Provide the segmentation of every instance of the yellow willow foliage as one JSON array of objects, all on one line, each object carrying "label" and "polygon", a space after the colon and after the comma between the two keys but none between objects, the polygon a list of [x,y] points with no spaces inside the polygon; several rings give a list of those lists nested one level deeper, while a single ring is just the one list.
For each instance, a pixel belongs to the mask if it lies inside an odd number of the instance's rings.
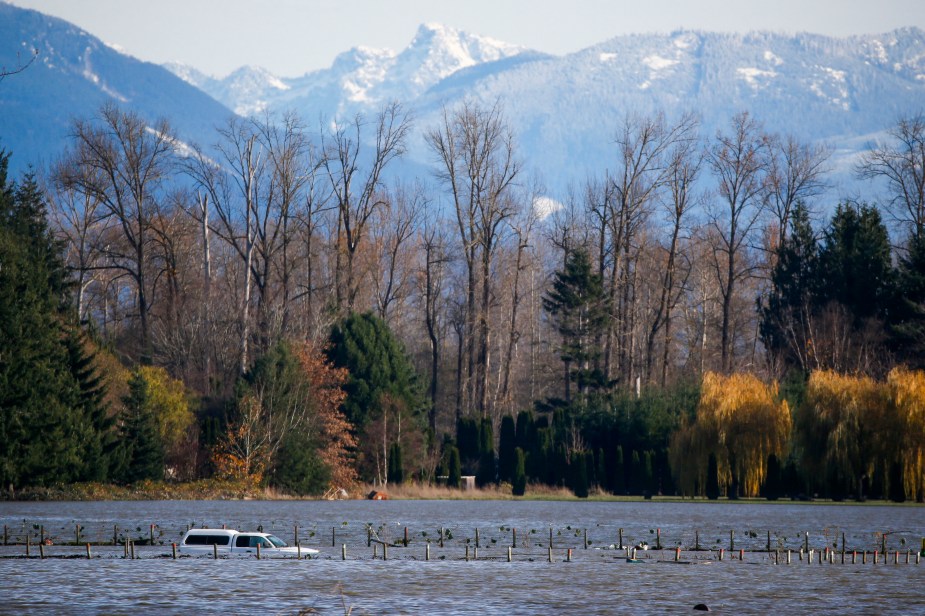
[{"label": "yellow willow foliage", "polygon": [[158,427],[159,434],[165,447],[168,451],[178,446],[187,438],[191,427],[196,420],[190,404],[190,395],[182,381],[171,378],[164,368],[149,366],[141,366],[136,370],[147,383],[150,409],[152,411]]},{"label": "yellow willow foliage", "polygon": [[800,431],[804,438],[804,456],[819,469],[823,466],[855,481],[872,473],[880,448],[877,441],[889,433],[890,410],[885,390],[880,384],[868,377],[842,375],[831,371],[816,371],[811,374],[800,414]]},{"label": "yellow willow foliage", "polygon": [[895,422],[893,435],[897,438],[893,445],[903,468],[904,488],[907,498],[918,500],[922,498],[925,485],[925,372],[908,370],[903,368],[894,368],[887,377],[887,385]]},{"label": "yellow willow foliage", "polygon": [[790,436],[792,425],[789,407],[785,401],[778,401],[778,387],[776,383],[767,385],[753,375],[739,373],[726,376],[708,372],[704,378],[691,436],[691,451],[705,468],[710,452],[716,454],[720,488],[728,488],[735,476],[744,496],[757,496],[767,473],[767,458],[772,454],[783,459]]}]

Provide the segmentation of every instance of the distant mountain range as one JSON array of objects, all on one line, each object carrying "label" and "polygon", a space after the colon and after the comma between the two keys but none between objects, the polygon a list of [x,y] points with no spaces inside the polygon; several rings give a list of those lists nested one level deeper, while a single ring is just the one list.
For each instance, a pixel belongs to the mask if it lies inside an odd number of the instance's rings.
[{"label": "distant mountain range", "polygon": [[61,153],[67,143],[73,117],[90,117],[106,101],[112,100],[131,108],[146,119],[168,118],[183,139],[205,143],[214,142],[214,126],[232,114],[226,107],[202,91],[178,78],[161,66],[140,61],[108,46],[98,39],[68,22],[30,10],[22,9],[0,2],[0,65],[8,69],[18,66],[30,57],[32,49],[38,49],[38,56],[27,69],[0,81],[0,147],[12,151],[11,166],[15,172],[30,166],[46,165]]},{"label": "distant mountain range", "polygon": [[[910,27],[883,34],[835,38],[805,33],[789,35],[762,32],[732,34],[686,31],[672,33],[621,36],[566,56],[552,56],[433,24],[421,26],[410,45],[400,52],[357,47],[338,56],[331,67],[294,78],[278,77],[259,67],[244,67],[219,80],[179,63],[160,67],[127,57],[66,22],[0,3],[0,65],[15,64],[15,52],[37,46],[40,60],[26,71],[0,83],[0,143],[11,148],[20,159],[39,160],[61,148],[70,115],[88,115],[108,97],[135,107],[144,116],[167,116],[185,139],[207,144],[215,140],[213,128],[230,113],[297,111],[311,125],[323,118],[373,113],[384,103],[396,99],[414,111],[418,128],[436,125],[443,105],[451,107],[466,98],[489,105],[499,100],[518,139],[522,158],[543,177],[552,195],[559,196],[590,174],[602,174],[613,154],[613,139],[625,113],[651,114],[663,109],[669,117],[691,110],[701,115],[705,137],[725,128],[734,114],[747,109],[768,131],[795,135],[806,142],[826,142],[835,148],[833,179],[845,189],[851,187],[851,164],[859,151],[903,115],[925,110],[925,31]],[[407,155],[413,168],[419,169],[431,159],[418,132]]]}]

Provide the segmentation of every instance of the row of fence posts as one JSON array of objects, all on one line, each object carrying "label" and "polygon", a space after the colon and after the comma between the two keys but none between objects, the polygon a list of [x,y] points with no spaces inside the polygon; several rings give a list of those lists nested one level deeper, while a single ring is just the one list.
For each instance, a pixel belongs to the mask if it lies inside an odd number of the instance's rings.
[{"label": "row of fence posts", "polygon": [[[818,563],[834,562],[836,550],[826,547],[822,550],[814,550],[809,548],[809,533],[805,531],[803,545],[799,553],[799,560],[811,562],[814,554],[818,554]],[[373,557],[377,558],[377,545],[383,545],[383,558],[387,559],[388,543],[377,539],[374,544],[372,527],[367,525],[367,547],[373,546]],[[881,549],[873,551],[873,563],[877,564],[881,554],[885,564],[888,558],[885,533],[881,537]],[[42,524],[39,528],[39,549],[41,558],[45,558],[45,528]],[[126,557],[135,558],[135,542],[128,539],[123,542]],[[512,557],[512,548],[517,549],[517,528],[512,528],[512,543],[508,550],[508,562]],[[549,527],[548,560],[552,562],[554,529]],[[298,549],[298,556],[301,560],[301,543],[299,537],[299,525],[294,525],[294,542]],[[841,535],[841,564],[846,562],[846,539],[844,531]],[[475,528],[475,559],[478,559],[478,550],[481,546],[480,530]],[[79,523],[75,525],[75,545],[80,545],[82,527]],[[154,545],[154,534],[157,524],[149,524],[149,545]],[[410,544],[408,527],[404,527],[402,543],[406,548]],[[734,554],[734,530],[729,530],[729,552]],[[3,535],[3,546],[9,545],[9,528],[4,524]],[[441,526],[439,534],[439,546],[443,549],[446,529]],[[656,528],[656,550],[662,549],[660,528]],[[623,528],[618,528],[618,549],[623,549]],[[31,556],[31,535],[26,536],[26,556]],[[922,538],[922,551],[915,553],[915,564],[925,552],[925,538]],[[587,529],[583,529],[583,549],[589,549]],[[113,526],[113,545],[118,545],[118,525]],[[771,531],[767,531],[766,552],[771,553]],[[695,551],[701,551],[698,529],[695,533]],[[468,539],[465,548],[465,561],[470,560],[470,547]],[[332,527],[332,547],[336,547],[336,527]],[[910,548],[905,554],[905,563],[909,563],[913,552]],[[781,549],[775,551],[775,564],[780,564]],[[898,565],[901,553],[897,549],[894,553],[894,563]],[[851,551],[851,563],[856,564],[858,551]],[[91,543],[85,543],[87,558],[91,558]],[[177,558],[177,543],[172,543],[172,558]],[[430,542],[427,541],[425,559],[430,560]],[[862,564],[866,564],[868,551],[864,550],[861,554]],[[786,564],[792,563],[791,550],[787,549]],[[718,555],[720,561],[724,560],[725,550],[720,548]],[[679,562],[681,549],[678,545],[674,559]],[[342,558],[346,560],[346,544],[342,544]],[[568,547],[566,561],[570,563],[572,549]],[[218,558],[217,546],[213,546],[213,557]],[[744,549],[739,549],[739,558],[744,560]],[[257,545],[257,558],[261,559],[260,546]]]},{"label": "row of fence posts", "polygon": [[[75,526],[75,536],[74,545],[80,545],[87,542],[81,542],[84,527],[78,523]],[[153,546],[155,541],[155,534],[156,524],[149,524],[149,544]],[[45,544],[46,540],[45,525],[39,525],[39,544]],[[112,545],[119,545],[119,540],[118,536],[119,532],[119,525],[113,525],[113,532]],[[4,525],[3,530],[3,546],[9,546],[9,529],[8,525]],[[27,541],[31,536],[27,534]]]}]

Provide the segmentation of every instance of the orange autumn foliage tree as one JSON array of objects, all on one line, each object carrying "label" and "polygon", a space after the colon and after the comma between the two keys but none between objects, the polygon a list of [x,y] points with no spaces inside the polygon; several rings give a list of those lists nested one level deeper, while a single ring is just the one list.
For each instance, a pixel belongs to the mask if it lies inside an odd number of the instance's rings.
[{"label": "orange autumn foliage tree", "polygon": [[672,439],[669,455],[680,488],[684,494],[703,494],[707,479],[708,460],[711,454],[716,456],[719,486],[722,491],[738,488],[743,496],[757,496],[766,476],[768,457],[772,454],[782,459],[787,449],[792,427],[790,410],[786,401],[778,401],[778,384],[767,385],[751,374],[733,374],[728,376],[709,372],[704,375],[700,398],[694,421],[681,427]]},{"label": "orange autumn foliage tree", "polygon": [[310,390],[314,412],[314,421],[319,443],[323,443],[318,452],[319,457],[330,471],[330,489],[348,489],[357,482],[354,454],[356,443],[351,430],[351,425],[342,412],[341,407],[346,397],[343,386],[348,376],[346,369],[334,367],[321,350],[311,343],[305,343],[299,349],[297,353],[301,366],[310,384]]},{"label": "orange autumn foliage tree", "polygon": [[218,477],[258,484],[263,483],[267,470],[271,468],[282,445],[289,435],[298,434],[303,442],[315,444],[317,457],[330,473],[330,487],[347,489],[357,481],[353,453],[356,445],[348,423],[340,409],[346,395],[342,388],[347,378],[346,371],[333,366],[313,344],[307,342],[292,348],[287,345],[275,350],[269,361],[255,371],[260,375],[252,378],[236,406],[236,418],[213,451],[212,462]]}]

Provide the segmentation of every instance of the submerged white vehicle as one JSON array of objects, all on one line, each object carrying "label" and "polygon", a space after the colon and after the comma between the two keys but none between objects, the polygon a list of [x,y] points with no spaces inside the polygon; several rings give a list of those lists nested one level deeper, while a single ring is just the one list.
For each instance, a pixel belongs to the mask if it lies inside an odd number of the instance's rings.
[{"label": "submerged white vehicle", "polygon": [[259,551],[260,557],[296,557],[317,554],[318,550],[303,547],[291,546],[281,539],[269,533],[257,532],[244,532],[228,529],[190,529],[184,536],[178,547],[179,553],[190,555],[256,555]]}]

